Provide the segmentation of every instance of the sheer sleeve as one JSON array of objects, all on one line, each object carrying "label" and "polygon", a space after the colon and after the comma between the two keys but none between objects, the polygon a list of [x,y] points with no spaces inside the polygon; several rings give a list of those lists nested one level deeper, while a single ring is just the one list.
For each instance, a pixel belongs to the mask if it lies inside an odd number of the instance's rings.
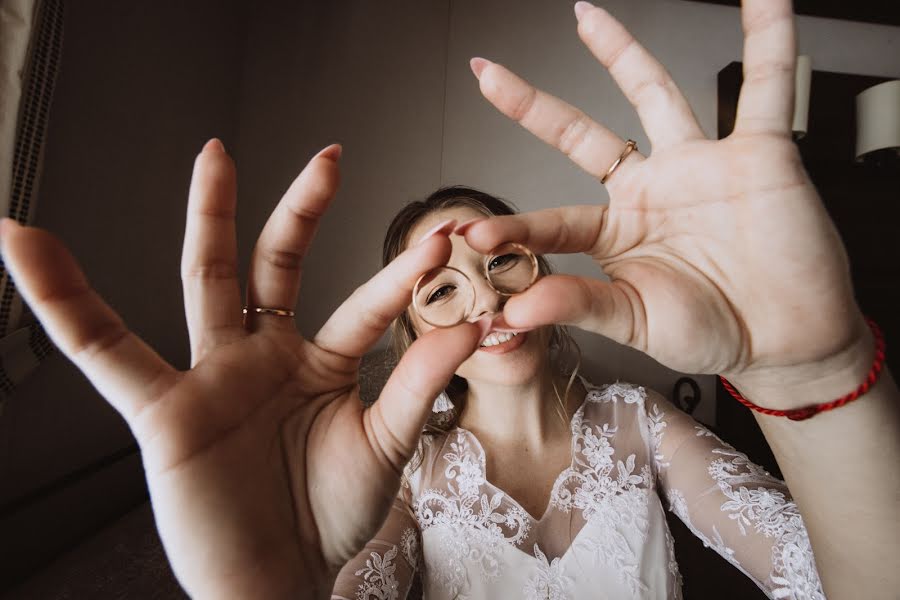
[{"label": "sheer sleeve", "polygon": [[769,598],[811,599],[824,600],[812,550],[802,518],[784,482],[774,477],[652,390],[648,390],[646,407],[649,420],[650,437],[657,480],[669,507],[704,544],[713,549],[754,581]]},{"label": "sheer sleeve", "polygon": [[331,599],[347,600],[356,599],[399,600],[407,597],[419,557],[420,539],[418,527],[407,503],[402,496],[397,496],[383,526],[359,554],[344,566],[338,575]]}]

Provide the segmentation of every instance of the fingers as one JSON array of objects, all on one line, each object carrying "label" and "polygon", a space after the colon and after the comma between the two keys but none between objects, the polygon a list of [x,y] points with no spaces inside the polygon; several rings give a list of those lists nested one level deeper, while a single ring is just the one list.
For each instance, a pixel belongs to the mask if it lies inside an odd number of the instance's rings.
[{"label": "fingers", "polygon": [[[299,292],[303,260],[312,241],[320,220],[337,190],[339,176],[337,162],[341,153],[341,145],[333,144],[321,151],[311,160],[290,186],[268,220],[258,240],[253,253],[248,278],[248,306],[287,309],[294,309]],[[261,326],[294,329],[294,320],[277,316],[248,314],[248,318],[258,321]]]},{"label": "fingers", "polygon": [[526,246],[537,254],[586,252],[597,250],[598,242],[602,237],[607,209],[606,204],[596,206],[567,206],[507,216],[494,217],[471,225],[465,232],[466,241],[476,251],[486,254],[501,244],[507,242],[516,242]]},{"label": "fingers", "polygon": [[[480,58],[474,58],[471,62],[473,71],[479,79],[481,92],[496,108],[542,140],[561,151],[584,170],[598,178],[604,176],[609,168],[622,152],[625,142],[617,135],[591,119],[578,109],[559,99],[535,88],[502,66]],[[633,151],[617,171],[617,175],[630,163],[639,162],[642,158],[639,153]]]},{"label": "fingers", "polygon": [[[366,411],[366,421],[387,461],[400,471],[415,449],[423,426],[429,414],[435,398],[446,386],[454,372],[477,348],[488,329],[473,323],[466,323],[449,329],[435,329],[416,340],[406,352],[385,385],[378,400]],[[489,326],[489,320],[483,323]]]},{"label": "fingers", "polygon": [[571,325],[605,336],[619,343],[639,348],[642,341],[637,339],[635,315],[643,310],[639,295],[622,281],[610,282],[589,278],[567,275],[550,275],[541,279],[525,292],[510,299],[504,307],[503,316],[509,326],[515,328],[529,328],[556,323]]},{"label": "fingers", "polygon": [[21,227],[10,219],[4,219],[0,225],[0,239],[4,262],[15,280],[17,287],[54,342],[68,358],[72,360],[104,397],[128,420],[173,382],[177,372],[139,338],[127,329],[120,317],[92,290],[74,259],[58,239],[43,230]]},{"label": "fingers", "polygon": [[691,139],[701,139],[705,137],[688,103],[664,67],[614,18],[606,10],[595,7],[586,2],[578,2],[575,8],[579,35],[592,53],[609,72],[637,112],[654,149],[660,148]]},{"label": "fingers", "polygon": [[446,263],[450,256],[451,245],[445,234],[450,232],[445,230],[406,250],[365,284],[357,289],[335,312],[322,327],[313,340],[316,345],[345,357],[359,358],[376,343],[391,324],[411,303],[412,291],[418,278],[429,270]]},{"label": "fingers", "polygon": [[240,285],[237,274],[237,247],[235,225],[236,197],[236,175],[233,163],[218,140],[213,139],[206,144],[195,162],[189,196],[185,235],[181,265],[185,309],[191,348],[192,366],[198,362],[206,351],[219,344],[226,343],[246,333],[242,326]]},{"label": "fingers", "polygon": [[742,20],[745,37],[743,63],[744,79],[739,99],[734,133],[768,133],[789,134],[793,115],[793,101],[796,53],[794,26],[791,0],[745,0],[742,4]]}]

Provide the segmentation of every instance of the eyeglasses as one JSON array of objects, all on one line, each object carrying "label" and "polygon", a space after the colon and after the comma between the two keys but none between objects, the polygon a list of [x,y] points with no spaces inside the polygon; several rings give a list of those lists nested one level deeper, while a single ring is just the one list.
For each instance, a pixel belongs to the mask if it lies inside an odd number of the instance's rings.
[{"label": "eyeglasses", "polygon": [[[446,266],[433,269],[422,275],[415,284],[412,296],[413,309],[423,321],[436,327],[450,327],[466,321],[470,316],[475,305],[476,294],[475,287],[466,275],[453,267]],[[519,243],[505,243],[492,250],[486,257],[483,263],[484,278],[498,295],[511,296],[527,290],[538,278],[538,262],[534,253]]]}]

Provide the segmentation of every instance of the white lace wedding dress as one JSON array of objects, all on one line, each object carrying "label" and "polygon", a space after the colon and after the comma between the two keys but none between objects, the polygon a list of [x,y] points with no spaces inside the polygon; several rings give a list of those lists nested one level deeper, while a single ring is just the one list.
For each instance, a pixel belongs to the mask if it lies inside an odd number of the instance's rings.
[{"label": "white lace wedding dress", "polygon": [[620,382],[588,389],[587,397],[572,419],[572,463],[556,479],[545,515],[536,520],[508,495],[485,479],[485,453],[474,435],[459,427],[426,443],[423,463],[409,475],[409,486],[402,488],[382,529],[363,551],[340,572],[333,598],[389,600],[406,597],[414,571],[421,571],[425,599],[470,598],[474,599],[681,598],[681,582],[661,499],[699,538],[754,581],[772,599],[824,599],[803,520],[784,485],[656,393],[635,385]]}]

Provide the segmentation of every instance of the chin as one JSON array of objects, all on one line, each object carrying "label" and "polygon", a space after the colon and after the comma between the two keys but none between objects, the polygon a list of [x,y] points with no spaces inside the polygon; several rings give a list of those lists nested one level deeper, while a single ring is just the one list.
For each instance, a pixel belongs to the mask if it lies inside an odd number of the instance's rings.
[{"label": "chin", "polygon": [[517,346],[513,350],[504,352],[501,344],[496,347],[501,351],[487,349],[479,349],[461,365],[455,374],[471,382],[481,382],[499,385],[522,385],[536,378],[544,368],[549,357],[549,328],[544,327],[519,334],[525,338],[520,342],[514,341],[508,342]]}]

